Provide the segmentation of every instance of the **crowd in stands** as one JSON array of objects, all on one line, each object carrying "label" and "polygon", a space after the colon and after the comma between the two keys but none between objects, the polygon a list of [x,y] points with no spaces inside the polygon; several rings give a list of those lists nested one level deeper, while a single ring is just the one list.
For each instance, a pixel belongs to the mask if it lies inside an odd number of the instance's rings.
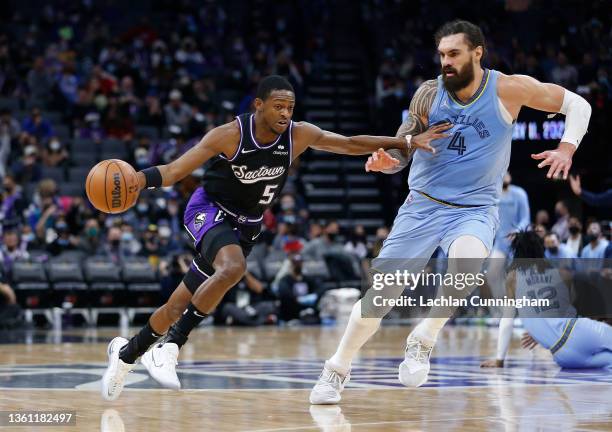
[{"label": "crowd in stands", "polygon": [[[0,267],[5,281],[10,280],[12,265],[19,260],[49,261],[71,251],[81,251],[85,257],[99,256],[118,265],[137,256],[147,260],[159,274],[163,296],[168,296],[181,280],[193,254],[181,220],[187,200],[198,184],[198,171],[174,187],[144,193],[134,207],[121,215],[105,215],[95,211],[84,196],[82,187],[70,191],[69,184],[81,184],[95,160],[111,156],[125,159],[138,169],[169,162],[192,147],[205,132],[249,109],[258,78],[274,72],[288,76],[300,97],[311,73],[326,61],[326,0],[286,2],[260,1],[260,10],[235,7],[238,2],[158,1],[145,16],[117,3],[57,2],[32,15],[17,7],[2,10],[9,19],[0,31],[0,177],[2,181],[0,205]],[[218,309],[214,319],[219,323],[258,324],[299,319],[316,322],[316,304],[328,287],[313,275],[325,275],[336,282],[360,280],[368,259],[376,256],[389,232],[385,226],[369,237],[361,225],[343,233],[335,220],[321,221],[311,218],[301,191],[299,172],[293,170],[280,200],[265,216],[260,243],[250,259],[259,263],[259,271],[251,271]],[[545,42],[533,51],[509,50],[494,36],[490,48],[492,66],[509,58],[515,71],[530,73],[577,89],[597,105],[608,104],[611,92],[604,55],[611,46],[599,20],[581,20],[563,51]],[[376,82],[376,100],[383,111],[390,102],[405,107],[423,77],[436,75],[429,42],[433,31],[424,23],[432,12],[423,1],[419,7],[420,17],[397,15],[391,20],[409,31],[376,37],[375,43],[381,43],[380,72]],[[533,222],[544,233],[556,233],[547,243],[565,243],[575,254],[610,256],[609,226],[589,221],[584,225],[559,203],[555,220],[542,210]],[[366,21],[373,25],[394,12],[401,2],[374,1],[362,4]],[[280,264],[275,275],[266,275],[264,263],[272,259]],[[592,49],[580,59],[575,56],[587,36]],[[312,271],[321,262],[327,268]],[[394,130],[399,122],[393,117]]]}]

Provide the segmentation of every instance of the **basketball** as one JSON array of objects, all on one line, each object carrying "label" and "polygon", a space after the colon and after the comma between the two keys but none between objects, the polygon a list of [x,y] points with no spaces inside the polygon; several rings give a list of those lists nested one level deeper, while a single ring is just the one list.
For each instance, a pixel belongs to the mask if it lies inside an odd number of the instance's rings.
[{"label": "basketball", "polygon": [[91,169],[86,180],[86,194],[93,206],[101,212],[114,214],[123,212],[135,204],[139,194],[138,181],[136,172],[131,165],[121,160],[115,159],[108,159],[100,162]]}]

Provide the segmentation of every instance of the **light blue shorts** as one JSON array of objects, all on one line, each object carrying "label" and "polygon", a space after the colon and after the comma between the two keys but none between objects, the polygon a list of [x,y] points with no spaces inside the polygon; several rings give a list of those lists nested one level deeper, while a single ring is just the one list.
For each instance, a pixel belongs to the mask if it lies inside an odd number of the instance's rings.
[{"label": "light blue shorts", "polygon": [[469,208],[457,208],[436,202],[415,191],[411,191],[406,200],[399,210],[390,233],[383,246],[377,258],[382,259],[401,258],[418,258],[429,259],[439,245],[447,255],[450,246],[454,240],[463,235],[469,235],[479,238],[490,252],[499,223],[497,206],[488,206]]},{"label": "light blue shorts", "polygon": [[554,355],[554,359],[562,368],[612,368],[612,327],[605,323],[586,318],[579,318],[568,337],[565,343]]}]

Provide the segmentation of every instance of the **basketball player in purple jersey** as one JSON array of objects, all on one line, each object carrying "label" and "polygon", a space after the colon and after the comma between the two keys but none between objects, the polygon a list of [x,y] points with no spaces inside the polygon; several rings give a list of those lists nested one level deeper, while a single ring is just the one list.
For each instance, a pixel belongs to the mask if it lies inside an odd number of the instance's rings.
[{"label": "basketball player in purple jersey", "polygon": [[259,83],[255,103],[255,113],[239,115],[235,121],[218,127],[207,133],[195,147],[176,160],[166,165],[149,168],[138,173],[141,189],[173,185],[204,164],[203,185],[192,195],[185,212],[184,223],[198,253],[185,277],[167,302],[154,313],[141,331],[129,340],[119,337],[113,338],[108,347],[109,364],[102,380],[102,396],[108,400],[115,400],[122,391],[124,379],[139,357],[153,378],[165,387],[179,389],[180,385],[175,369],[179,350],[186,341],[189,334],[218,304],[227,291],[241,280],[246,271],[246,258],[259,235],[264,211],[270,207],[282,190],[292,161],[309,147],[342,154],[357,155],[367,154],[379,149],[399,149],[418,148],[431,152],[430,140],[446,137],[445,131],[450,125],[438,125],[413,137],[410,143],[403,137],[358,136],[348,137],[325,131],[309,123],[291,121],[296,98],[291,83],[279,76],[268,76]]}]

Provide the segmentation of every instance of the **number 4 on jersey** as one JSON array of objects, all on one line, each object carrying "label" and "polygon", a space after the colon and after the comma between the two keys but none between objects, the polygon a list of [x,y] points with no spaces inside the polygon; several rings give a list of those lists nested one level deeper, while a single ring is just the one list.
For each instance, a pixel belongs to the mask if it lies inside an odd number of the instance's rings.
[{"label": "number 4 on jersey", "polygon": [[458,154],[459,155],[463,155],[467,148],[466,147],[464,141],[464,137],[462,137],[460,132],[455,132],[447,148],[451,150],[456,150]]}]

